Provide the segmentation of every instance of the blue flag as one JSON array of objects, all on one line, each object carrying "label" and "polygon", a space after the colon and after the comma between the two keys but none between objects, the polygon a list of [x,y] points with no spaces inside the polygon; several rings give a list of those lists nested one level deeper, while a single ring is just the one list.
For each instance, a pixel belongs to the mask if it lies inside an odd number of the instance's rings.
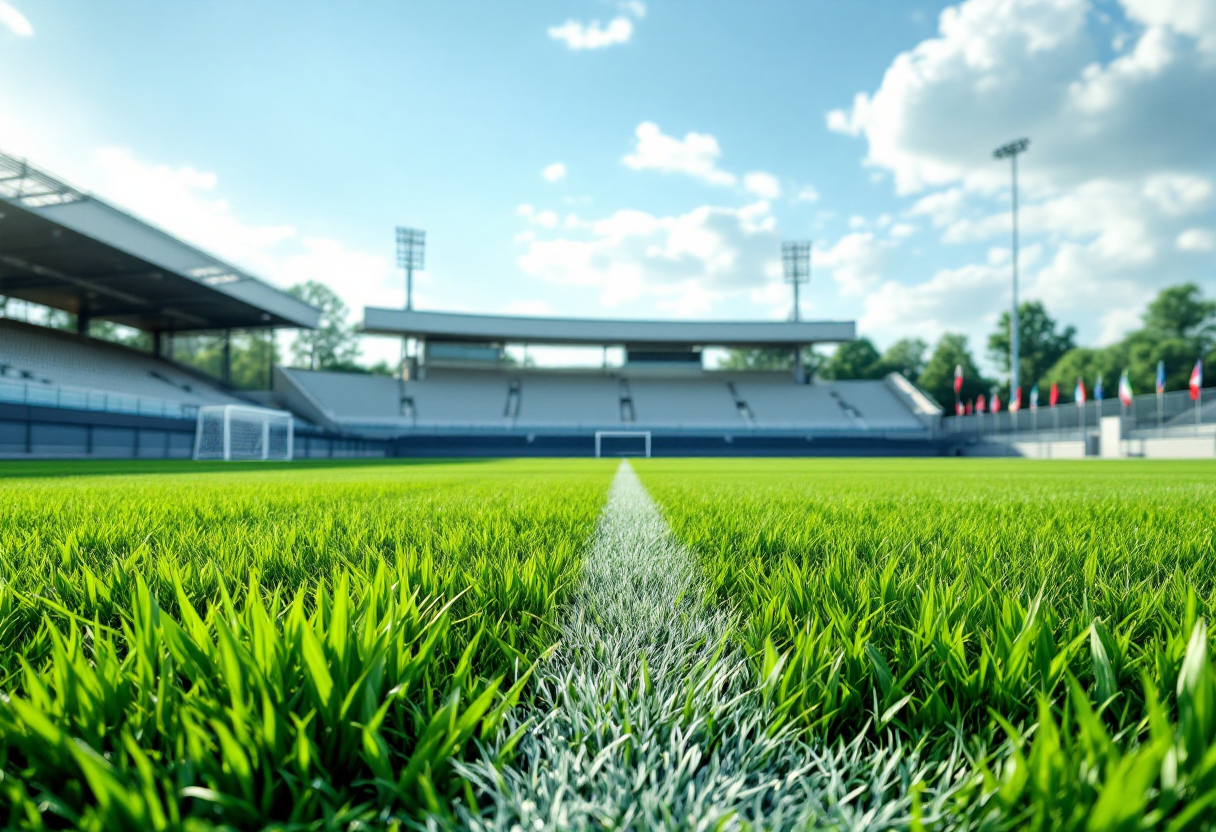
[{"label": "blue flag", "polygon": [[1158,396],[1164,395],[1165,389],[1165,370],[1163,361],[1159,361],[1157,366],[1156,387],[1156,392]]},{"label": "blue flag", "polygon": [[1103,400],[1103,389],[1102,376],[1099,372],[1094,388],[1094,395],[1095,401],[1100,402]]}]

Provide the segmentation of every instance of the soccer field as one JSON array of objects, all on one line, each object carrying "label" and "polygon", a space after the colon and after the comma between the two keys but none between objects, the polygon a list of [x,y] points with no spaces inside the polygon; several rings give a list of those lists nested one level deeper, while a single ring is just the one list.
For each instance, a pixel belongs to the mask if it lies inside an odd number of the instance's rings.
[{"label": "soccer field", "polygon": [[1047,462],[967,460],[646,460],[594,460],[257,464],[21,463],[0,467],[0,826],[20,828],[149,829],[265,828],[597,828],[972,828],[1207,829],[1216,815],[1216,681],[1206,624],[1216,606],[1216,464],[1201,462]]}]

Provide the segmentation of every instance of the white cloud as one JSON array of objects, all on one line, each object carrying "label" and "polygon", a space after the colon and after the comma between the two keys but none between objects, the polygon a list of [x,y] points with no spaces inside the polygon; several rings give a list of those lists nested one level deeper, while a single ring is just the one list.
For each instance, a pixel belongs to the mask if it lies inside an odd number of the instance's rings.
[{"label": "white cloud", "polygon": [[585,24],[571,19],[560,25],[551,27],[547,30],[550,38],[564,42],[571,50],[595,50],[626,43],[631,39],[634,29],[632,21],[626,17],[620,16],[611,20],[605,27],[598,20]]},{"label": "white cloud", "polygon": [[[966,0],[942,11],[937,34],[893,59],[876,91],[857,93],[851,106],[828,114],[828,128],[867,141],[866,165],[892,176],[896,193],[919,195],[908,215],[928,217],[947,243],[974,245],[1009,239],[1008,164],[992,159],[992,148],[1023,135],[1033,140],[1019,166],[1024,254],[1039,245],[1036,265],[1022,259],[1025,294],[1045,301],[1055,315],[1081,324],[1082,338],[1111,338],[1136,321],[1119,310],[1140,308],[1161,287],[1186,280],[1211,281],[1211,267],[1192,255],[1207,243],[1199,224],[1214,202],[1216,99],[1216,4],[1208,0],[1119,0],[1133,28],[1106,15],[1095,0]],[[917,304],[906,321],[924,329],[920,317],[963,330],[997,309],[983,291],[970,291],[964,282],[982,283],[989,265],[981,263],[940,271],[918,287],[881,286],[862,323],[895,325],[897,301]],[[949,287],[976,305],[966,311],[942,287]],[[1117,37],[1123,40],[1113,56],[1104,57]]]},{"label": "white cloud", "polygon": [[776,236],[776,224],[767,202],[761,201],[737,208],[702,206],[682,215],[658,216],[639,210],[621,210],[609,216],[585,224],[578,234],[529,241],[518,263],[526,274],[551,283],[599,288],[601,303],[610,306],[642,297],[654,298],[657,308],[674,315],[700,314],[727,296],[763,287],[768,281],[780,280],[779,243]]},{"label": "white cloud", "polygon": [[892,241],[878,239],[873,233],[855,231],[840,238],[832,247],[813,250],[812,263],[815,272],[825,268],[830,272],[843,296],[863,296],[886,278],[891,252],[896,245]]},{"label": "white cloud", "polygon": [[561,162],[555,162],[544,168],[542,172],[542,177],[549,182],[556,182],[565,178],[567,174],[567,168],[565,164]]},{"label": "white cloud", "polygon": [[777,178],[771,174],[764,172],[758,171],[746,174],[743,178],[743,184],[746,190],[765,200],[775,200],[781,196],[782,188]]},{"label": "white cloud", "polygon": [[819,193],[813,186],[807,185],[802,188],[795,197],[795,201],[800,202],[815,202],[819,200]]},{"label": "white cloud", "polygon": [[1177,247],[1182,250],[1192,252],[1209,252],[1216,251],[1216,231],[1200,228],[1190,228],[1178,235],[1176,242]]},{"label": "white cloud", "polygon": [[903,223],[897,223],[891,226],[890,233],[893,238],[904,238],[912,236],[915,232],[915,228],[911,224]]},{"label": "white cloud", "polygon": [[33,27],[25,16],[5,0],[0,0],[0,27],[8,28],[16,37],[32,37],[34,33]]},{"label": "white cloud", "polygon": [[656,170],[668,173],[682,173],[714,185],[735,185],[737,176],[717,168],[717,161],[721,153],[717,139],[713,135],[689,132],[682,140],[663,134],[658,125],[651,122],[644,122],[635,129],[636,142],[633,152],[625,156],[622,161],[628,167],[635,170]]}]

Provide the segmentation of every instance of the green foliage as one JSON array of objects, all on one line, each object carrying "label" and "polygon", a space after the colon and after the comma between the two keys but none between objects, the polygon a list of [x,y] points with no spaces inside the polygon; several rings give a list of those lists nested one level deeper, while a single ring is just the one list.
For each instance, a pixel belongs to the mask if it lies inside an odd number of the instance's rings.
[{"label": "green foliage", "polygon": [[[1074,348],[1076,329],[1072,325],[1057,330],[1057,322],[1049,316],[1043,304],[1037,301],[1023,302],[1018,308],[1019,316],[1019,371],[1025,392],[1070,350]],[[996,328],[988,340],[989,355],[998,368],[1007,374],[1011,371],[1011,351],[1010,338],[1011,324],[1009,311],[1001,312]]]},{"label": "green foliage", "polygon": [[358,338],[354,325],[349,322],[349,310],[338,294],[327,286],[315,281],[309,281],[289,288],[289,293],[322,310],[320,325],[316,330],[300,330],[296,335],[291,347],[293,362],[298,366],[318,370],[343,369],[357,364],[359,349]]},{"label": "green foliage", "polygon": [[946,333],[939,341],[918,381],[919,386],[931,395],[950,414],[955,398],[954,388],[955,368],[961,365],[965,374],[961,396],[964,401],[972,399],[981,394],[987,394],[992,383],[983,378],[975,364],[967,345],[967,338],[960,334]]},{"label": "green foliage", "polygon": [[[790,370],[793,366],[793,356],[791,350],[766,348],[754,348],[750,349],[731,349],[720,365],[721,370]],[[823,355],[810,347],[803,349],[803,366],[810,375],[818,373],[824,361]]]},{"label": "green foliage", "polygon": [[1126,368],[1135,393],[1147,393],[1155,390],[1158,361],[1165,363],[1167,390],[1185,389],[1195,361],[1204,356],[1206,362],[1216,362],[1216,301],[1204,301],[1198,287],[1190,283],[1164,289],[1148,307],[1143,317],[1144,326],[1117,343],[1102,349],[1075,348],[1066,353],[1044,375],[1040,382],[1042,390],[1055,381],[1061,385],[1062,400],[1069,400],[1078,375],[1085,379],[1087,388],[1092,386],[1098,372],[1102,372],[1105,383],[1113,390],[1113,383]]},{"label": "green foliage", "polygon": [[294,828],[392,827],[425,813],[441,817],[459,792],[449,761],[470,751],[473,740],[494,738],[506,709],[519,699],[530,668],[555,639],[557,611],[577,577],[582,551],[606,492],[611,464],[552,465],[502,462],[440,465],[343,465],[249,468],[126,465],[61,467],[90,476],[0,479],[0,675],[0,826],[7,828],[156,829],[259,828],[275,822]]},{"label": "green foliage", "polygon": [[780,712],[822,743],[844,742],[864,733],[881,743],[893,737],[945,763],[956,758],[960,739],[971,768],[957,810],[970,823],[990,828],[1114,829],[1150,827],[1199,828],[1216,800],[1216,688],[1205,621],[1216,611],[1216,468],[1208,463],[1135,463],[1105,466],[1099,478],[1087,464],[958,463],[945,461],[805,462],[795,460],[734,462],[648,460],[637,466],[677,535],[696,550],[719,602],[740,610],[739,638],[749,648],[757,677],[771,679]]},{"label": "green foliage", "polygon": [[833,380],[862,379],[879,379],[886,375],[888,371],[874,345],[866,338],[858,338],[857,340],[840,344],[824,364],[820,374],[824,379]]},{"label": "green foliage", "polygon": [[892,344],[882,356],[881,363],[887,373],[895,372],[916,383],[925,369],[927,357],[928,346],[926,342],[918,338],[909,338],[899,340]]},{"label": "green foliage", "polygon": [[[265,390],[270,388],[270,369],[273,363],[279,363],[280,359],[277,346],[268,331],[235,331],[231,334],[230,353],[230,385],[236,389],[255,390]],[[177,335],[174,340],[172,360],[200,371],[218,380],[223,376],[224,335],[220,333]]]}]

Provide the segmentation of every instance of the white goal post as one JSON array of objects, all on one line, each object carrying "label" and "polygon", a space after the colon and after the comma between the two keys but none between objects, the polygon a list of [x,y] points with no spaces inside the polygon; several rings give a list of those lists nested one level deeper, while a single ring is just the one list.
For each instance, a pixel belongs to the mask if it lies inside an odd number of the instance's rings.
[{"label": "white goal post", "polygon": [[615,455],[627,455],[651,457],[651,431],[595,431],[595,457],[599,459],[602,455],[602,439],[631,439],[642,440],[644,449],[640,452],[635,452]]},{"label": "white goal post", "polygon": [[199,407],[194,452],[194,460],[240,460],[291,461],[293,452],[294,427],[292,414],[285,411],[243,405],[217,405]]}]

